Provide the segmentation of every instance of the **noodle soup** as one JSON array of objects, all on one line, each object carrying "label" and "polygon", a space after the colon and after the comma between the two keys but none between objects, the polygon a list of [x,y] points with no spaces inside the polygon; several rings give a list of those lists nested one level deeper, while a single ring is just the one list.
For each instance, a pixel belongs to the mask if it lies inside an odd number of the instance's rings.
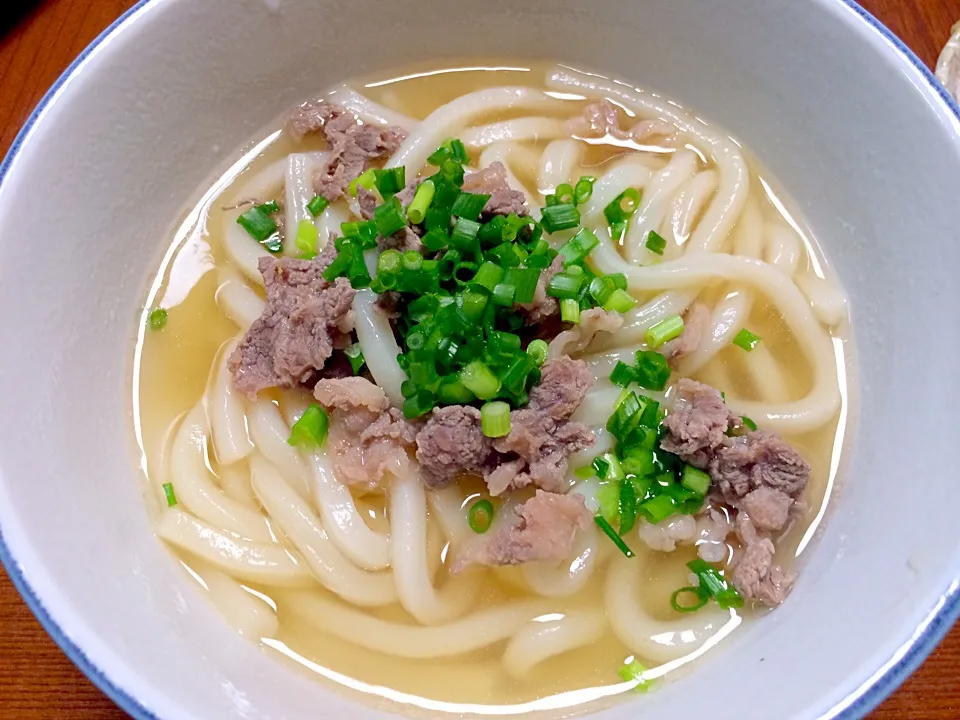
[{"label": "noodle soup", "polygon": [[568,68],[540,65],[515,69],[412,72],[399,78],[354,81],[298,108],[208,188],[178,230],[152,286],[134,376],[138,431],[159,533],[230,624],[271,653],[352,689],[436,711],[495,712],[596,706],[614,696],[651,687],[788,597],[800,556],[823,514],[838,465],[845,415],[845,300],[807,229],[772,180],[733,139],[660,97]]}]

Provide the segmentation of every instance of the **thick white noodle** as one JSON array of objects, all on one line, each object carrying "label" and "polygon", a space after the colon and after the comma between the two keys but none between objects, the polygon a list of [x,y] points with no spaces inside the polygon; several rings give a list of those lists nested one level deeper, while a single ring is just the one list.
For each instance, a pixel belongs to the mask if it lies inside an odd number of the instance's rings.
[{"label": "thick white noodle", "polygon": [[487,147],[480,156],[480,167],[485,168],[495,162],[501,162],[506,169],[506,176],[508,184],[511,188],[521,191],[524,195],[529,209],[533,212],[541,206],[542,200],[538,193],[533,192],[515,175],[515,170],[520,166],[528,175],[535,176],[539,166],[539,158],[532,150],[516,143],[508,142],[498,142]]},{"label": "thick white noodle", "polygon": [[389,489],[389,515],[391,530],[392,567],[398,596],[404,609],[420,623],[426,625],[442,624],[460,617],[476,600],[478,575],[471,571],[451,580],[438,592],[433,586],[427,560],[427,515],[426,498],[423,483],[408,464],[409,473],[402,473],[393,479]]},{"label": "thick white noodle", "polygon": [[221,465],[230,465],[246,457],[255,449],[248,434],[245,403],[242,396],[233,384],[233,377],[228,364],[230,358],[237,346],[240,338],[234,338],[221,346],[211,371],[207,386],[205,398],[206,411],[209,419],[216,458]]},{"label": "thick white noodle", "polygon": [[[589,447],[570,455],[568,461],[571,475],[579,467],[590,464],[596,456],[601,455],[613,449],[615,442],[615,438],[602,425],[594,428],[593,432],[595,440],[594,444]],[[612,405],[609,410],[611,415],[613,411]]]},{"label": "thick white noodle", "polygon": [[244,588],[238,581],[211,565],[192,559],[190,563],[194,578],[206,590],[211,601],[227,622],[242,635],[255,640],[273,636],[278,632],[279,624],[275,608],[271,606],[262,598]]},{"label": "thick white noodle", "polygon": [[407,378],[397,361],[397,357],[401,352],[387,316],[377,310],[375,306],[377,295],[367,288],[357,291],[353,303],[356,334],[367,366],[376,383],[385,393],[394,406],[401,407],[404,401],[400,386]]},{"label": "thick white noodle", "polygon": [[224,207],[248,201],[265,202],[275,198],[284,184],[287,164],[286,158],[282,158],[246,178],[246,172],[237,179],[237,190],[231,194],[224,197]]},{"label": "thick white noodle", "polygon": [[252,488],[248,463],[244,461],[228,466],[218,468],[218,478],[220,487],[229,497],[258,512],[260,507]]},{"label": "thick white noodle", "polygon": [[310,469],[298,451],[287,442],[290,435],[290,428],[284,420],[276,404],[266,399],[261,399],[252,405],[248,415],[249,429],[257,450],[282,472],[283,476],[303,498],[310,499]]},{"label": "thick white noodle", "polygon": [[367,570],[380,570],[390,566],[390,538],[374,531],[367,525],[358,511],[349,488],[336,479],[331,464],[325,453],[316,451],[305,456],[311,471],[311,485],[313,501],[319,510],[324,528],[336,547],[355,564]]},{"label": "thick white noodle", "polygon": [[847,314],[847,302],[843,293],[832,283],[819,277],[805,273],[800,273],[795,278],[797,285],[808,299],[818,319],[827,326],[834,327],[840,324],[845,318]]},{"label": "thick white noodle", "polygon": [[507,141],[527,141],[550,140],[568,135],[564,127],[564,122],[559,119],[543,117],[523,117],[465,129],[460,135],[460,139],[469,148],[484,148],[496,142]]},{"label": "thick white noodle", "polygon": [[699,160],[696,154],[690,150],[682,149],[675,153],[666,167],[654,175],[648,183],[641,200],[641,205],[631,220],[630,227],[624,242],[624,248],[627,259],[637,264],[652,258],[645,244],[651,230],[659,230],[670,207],[670,201],[680,188],[693,178],[698,169]]},{"label": "thick white noodle", "polygon": [[582,155],[583,144],[575,140],[569,138],[551,141],[546,147],[541,155],[538,176],[538,193],[547,194],[553,193],[558,185],[571,181],[575,168],[579,167]]},{"label": "thick white noodle", "polygon": [[364,122],[382,127],[400,127],[409,132],[416,127],[418,121],[406,115],[375,102],[346,85],[342,85],[329,94],[328,99],[332,102],[340,105],[355,115]]},{"label": "thick white noodle", "polygon": [[781,222],[766,224],[766,246],[764,254],[764,259],[788,275],[794,275],[803,256],[802,242],[794,230]]},{"label": "thick white noodle", "polygon": [[718,172],[712,170],[704,170],[698,174],[677,193],[671,209],[662,228],[662,235],[668,242],[668,249],[664,256],[668,258],[674,257],[689,238],[695,224],[699,220],[701,213],[716,190],[719,182]]},{"label": "thick white noodle", "polygon": [[465,497],[456,485],[451,485],[444,488],[431,490],[427,497],[446,538],[452,542],[460,542],[471,536],[473,532],[470,528],[466,513],[463,508]]},{"label": "thick white noodle", "polygon": [[594,185],[591,197],[581,209],[582,224],[589,224],[599,220],[603,220],[603,209],[627,188],[644,189],[648,184],[653,174],[650,169],[641,158],[634,154],[630,154],[615,163],[600,176]]},{"label": "thick white noodle", "polygon": [[272,519],[302,555],[305,562],[321,584],[350,603],[365,607],[385,606],[396,601],[397,595],[390,572],[373,573],[358,568],[339,551],[331,541],[315,513],[303,498],[284,478],[273,465],[256,454],[250,461],[253,488]]},{"label": "thick white noodle", "polygon": [[325,248],[330,239],[331,233],[338,236],[342,235],[341,228],[342,223],[349,221],[349,214],[343,207],[341,203],[330,204],[316,219],[315,224],[318,230],[318,250]]},{"label": "thick white noodle", "polygon": [[521,87],[498,87],[476,91],[459,97],[435,110],[417,126],[386,164],[388,168],[405,166],[408,177],[412,179],[419,173],[426,163],[427,158],[445,140],[458,134],[475,116],[510,109],[525,109],[534,110],[557,103],[543,91]]},{"label": "thick white noodle", "polygon": [[598,641],[603,635],[607,625],[604,615],[599,611],[579,611],[569,613],[558,619],[552,619],[543,621],[537,620],[527,623],[517,631],[509,641],[502,659],[504,667],[510,675],[519,680],[525,680],[534,667],[545,660],[588,645]]},{"label": "thick white noodle", "polygon": [[165,541],[214,565],[231,576],[244,581],[271,586],[296,587],[309,587],[316,582],[303,560],[275,542],[260,542],[243,539],[213,527],[176,508],[170,508],[163,513],[157,527],[157,535]]},{"label": "thick white noodle", "polygon": [[557,564],[538,562],[525,563],[521,567],[521,572],[527,585],[538,594],[545,597],[566,597],[579,592],[594,575],[597,566],[599,553],[598,549],[600,538],[595,526],[591,524],[588,528],[577,533],[574,544],[573,559]]},{"label": "thick white noodle", "polygon": [[427,627],[392,622],[373,617],[336,601],[317,594],[282,592],[276,595],[283,611],[288,611],[320,630],[369,650],[399,657],[417,659],[451,657],[471,652],[505,640],[530,620],[551,611],[551,603],[541,600],[530,600],[503,604],[495,608],[479,611],[464,618],[445,624]]},{"label": "thick white noodle", "polygon": [[313,220],[305,207],[315,195],[313,184],[315,164],[315,153],[291,153],[287,158],[287,164],[285,180],[285,201],[284,210],[285,214],[283,250],[286,255],[294,257],[299,256],[296,246],[296,238],[299,225],[302,220]]},{"label": "thick white noodle", "polygon": [[709,603],[696,613],[690,613],[675,620],[664,621],[653,618],[636,598],[641,584],[640,580],[652,551],[640,547],[637,556],[631,559],[616,559],[608,571],[604,595],[604,602],[608,620],[615,634],[628,648],[642,657],[655,663],[665,663],[682,657],[696,651],[714,636],[730,621],[740,622],[733,611],[723,611],[714,603]]},{"label": "thick white noodle", "polygon": [[243,209],[227,211],[224,221],[224,233],[222,246],[228,258],[249,280],[258,285],[263,286],[263,280],[258,268],[260,258],[271,256],[269,252],[259,243],[254,240],[237,222],[237,218],[243,213]]},{"label": "thick white noodle", "polygon": [[238,278],[226,278],[219,286],[215,295],[215,299],[221,311],[244,332],[261,316],[266,305],[265,301],[245,282]]},{"label": "thick white noodle", "polygon": [[679,371],[682,376],[690,376],[706,364],[719,352],[730,343],[743,326],[749,314],[752,303],[752,294],[748,291],[734,291],[727,295],[717,303],[713,310],[709,332],[702,340],[698,348],[681,360]]},{"label": "thick white noodle", "polygon": [[207,445],[208,429],[202,403],[198,403],[181,425],[173,446],[171,458],[171,481],[180,504],[203,521],[244,538],[264,542],[271,542],[273,538],[265,517],[225,494],[215,483],[207,466]]},{"label": "thick white noodle", "polygon": [[729,137],[688,114],[673,103],[622,83],[558,66],[548,73],[546,82],[549,89],[578,93],[594,97],[606,97],[617,101],[643,119],[662,119],[672,123],[712,157],[719,175],[718,190],[689,241],[690,246],[703,250],[713,249],[733,228],[749,192],[749,171],[737,144]]},{"label": "thick white noodle", "polygon": [[806,299],[791,279],[775,268],[758,260],[721,254],[695,255],[654,266],[640,268],[624,261],[606,240],[601,242],[591,255],[599,270],[605,273],[624,272],[632,288],[638,291],[683,288],[704,284],[717,278],[752,286],[770,299],[808,357],[814,373],[814,386],[806,397],[792,402],[773,404],[731,399],[730,408],[739,414],[747,415],[771,430],[787,434],[801,433],[815,429],[835,417],[840,403],[836,365],[830,340],[814,316]]},{"label": "thick white noodle", "polygon": [[758,395],[768,403],[783,403],[790,399],[791,394],[789,390],[787,379],[781,366],[773,356],[766,344],[762,342],[749,353],[743,354],[740,357],[755,388]]}]

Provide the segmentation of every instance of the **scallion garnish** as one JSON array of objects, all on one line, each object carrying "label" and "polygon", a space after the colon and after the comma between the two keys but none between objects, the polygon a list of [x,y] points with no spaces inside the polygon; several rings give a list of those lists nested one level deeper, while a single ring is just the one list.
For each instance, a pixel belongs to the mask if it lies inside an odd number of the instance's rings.
[{"label": "scallion garnish", "polygon": [[580,225],[580,214],[576,206],[571,203],[560,203],[543,208],[542,214],[541,225],[546,232],[552,234],[564,230],[574,228]]},{"label": "scallion garnish", "polygon": [[582,262],[587,256],[599,243],[599,239],[592,231],[587,228],[581,228],[575,236],[566,243],[558,250],[559,254],[563,256],[565,264],[578,263]]},{"label": "scallion garnish", "polygon": [[308,449],[314,449],[322,447],[326,439],[329,427],[329,420],[326,412],[320,405],[311,404],[305,411],[299,420],[293,425],[287,442],[292,446]]},{"label": "scallion garnish", "polygon": [[178,501],[172,483],[163,483],[162,487],[168,507],[173,507],[177,505]]},{"label": "scallion garnish", "polygon": [[348,184],[348,192],[351,197],[357,197],[358,187],[363,187],[368,190],[373,190],[376,186],[376,171],[373,169],[368,169]]},{"label": "scallion garnish", "polygon": [[637,301],[624,290],[620,289],[615,289],[609,296],[602,306],[604,310],[622,313],[627,312],[637,305]]},{"label": "scallion garnish", "polygon": [[466,365],[459,373],[459,379],[462,384],[479,398],[483,400],[489,400],[495,397],[501,388],[501,383],[498,377],[480,360],[474,360]]},{"label": "scallion garnish", "polygon": [[490,199],[489,195],[460,192],[451,208],[452,215],[469,220],[474,221],[478,220],[485,206]]},{"label": "scallion garnish", "polygon": [[584,280],[584,276],[561,272],[556,274],[550,281],[546,290],[547,295],[561,299],[578,298]]},{"label": "scallion garnish", "polygon": [[688,464],[684,466],[681,476],[681,482],[682,486],[702,498],[706,496],[711,484],[711,480],[710,475],[702,470]]},{"label": "scallion garnish", "polygon": [[376,225],[377,230],[381,236],[387,237],[399,231],[407,226],[407,219],[402,206],[397,198],[394,196],[387,201],[378,206],[375,210],[373,219]]},{"label": "scallion garnish", "polygon": [[488,499],[484,498],[473,503],[468,512],[468,524],[473,531],[478,534],[483,534],[490,528],[494,515],[494,508],[492,502]]},{"label": "scallion garnish", "polygon": [[542,339],[534,339],[527,345],[527,353],[538,367],[543,365],[548,357],[549,347],[546,341]]},{"label": "scallion garnish", "polygon": [[[671,605],[675,611],[683,613],[695,612],[705,606],[709,600],[710,596],[698,587],[688,586],[676,590],[671,596],[670,601]],[[683,603],[679,600],[687,595],[692,596],[692,601],[688,603]]]},{"label": "scallion garnish", "polygon": [[588,201],[592,196],[593,188],[596,178],[592,176],[582,176],[575,185],[574,190],[574,201],[576,205],[581,205]]},{"label": "scallion garnish", "polygon": [[741,416],[741,420],[742,424],[752,431],[756,431],[758,428],[757,424],[750,418],[746,416]]},{"label": "scallion garnish", "polygon": [[604,214],[610,227],[614,240],[619,240],[625,233],[630,219],[639,207],[641,199],[641,193],[633,188],[627,188],[604,208]]},{"label": "scallion garnish", "polygon": [[576,204],[575,199],[574,188],[568,183],[562,183],[555,189],[554,196],[557,204]]},{"label": "scallion garnish", "polygon": [[604,517],[599,515],[594,517],[594,522],[614,543],[626,557],[631,558],[635,557],[634,553]]},{"label": "scallion garnish", "polygon": [[378,169],[374,171],[375,180],[375,184],[382,197],[386,199],[399,192],[405,187],[405,168],[403,166],[386,169]]},{"label": "scallion garnish", "polygon": [[619,533],[622,537],[633,528],[635,524],[637,511],[637,499],[636,490],[634,485],[630,478],[622,477],[619,481],[620,488],[619,501],[619,508],[620,520]]},{"label": "scallion garnish", "polygon": [[565,298],[560,300],[561,321],[576,324],[580,322],[580,305],[578,300]]},{"label": "scallion garnish", "polygon": [[483,434],[488,437],[495,438],[503,437],[509,435],[511,427],[510,420],[510,407],[506,402],[500,401],[492,401],[484,404],[481,409],[481,425]]},{"label": "scallion garnish", "polygon": [[655,349],[678,337],[683,333],[684,327],[684,321],[680,315],[674,315],[664,319],[647,330],[644,334],[644,341],[651,349]]},{"label": "scallion garnish", "polygon": [[589,465],[585,465],[587,466],[582,466],[574,470],[574,475],[577,479],[581,480],[585,480],[594,477],[595,475],[593,468]]},{"label": "scallion garnish", "polygon": [[148,315],[148,323],[151,330],[158,331],[162,329],[166,324],[168,318],[168,314],[166,310],[162,308],[156,308]]},{"label": "scallion garnish", "polygon": [[639,350],[636,354],[636,381],[640,386],[650,390],[660,391],[664,389],[671,373],[667,359],[659,353],[653,351]]},{"label": "scallion garnish", "polygon": [[295,244],[301,258],[307,259],[311,259],[316,256],[318,249],[319,232],[313,222],[307,219],[302,219],[298,225],[295,240]]},{"label": "scallion garnish", "polygon": [[420,224],[424,222],[426,213],[434,199],[436,190],[433,180],[426,180],[417,187],[412,203],[407,208],[407,216],[411,223],[416,224]]},{"label": "scallion garnish", "polygon": [[345,349],[344,352],[350,363],[352,369],[353,375],[358,375],[365,363],[365,361],[360,344],[358,343],[354,343]]},{"label": "scallion garnish", "polygon": [[311,200],[310,200],[306,207],[307,211],[313,216],[316,217],[323,213],[329,205],[329,201],[321,195],[317,195]]},{"label": "scallion garnish", "polygon": [[525,268],[511,267],[506,269],[503,280],[503,283],[514,287],[514,302],[519,303],[527,303],[532,302],[535,294],[538,280],[542,271],[534,268]]},{"label": "scallion garnish", "polygon": [[761,342],[761,338],[745,328],[742,328],[733,339],[732,343],[737,346],[748,352],[753,350]]},{"label": "scallion garnish", "polygon": [[648,235],[645,245],[648,250],[658,255],[663,255],[667,244],[666,240],[655,231],[651,230]]},{"label": "scallion garnish", "polygon": [[275,233],[277,232],[277,225],[267,210],[269,206],[263,205],[252,207],[237,218],[237,223],[241,225],[247,232],[252,237],[258,242],[263,243]]},{"label": "scallion garnish", "polygon": [[480,228],[480,224],[474,221],[462,217],[457,219],[452,231],[450,239],[451,246],[463,252],[475,252],[478,246],[477,235]]},{"label": "scallion garnish", "polygon": [[644,693],[650,690],[653,682],[652,680],[646,679],[645,674],[648,669],[636,660],[631,660],[618,670],[618,676],[625,682],[629,682],[636,681],[637,685],[633,688],[633,692]]},{"label": "scallion garnish", "polygon": [[688,568],[698,577],[700,591],[715,599],[722,609],[740,608],[745,604],[742,597],[732,584],[728,583],[717,569],[702,559],[698,559],[687,563]]}]

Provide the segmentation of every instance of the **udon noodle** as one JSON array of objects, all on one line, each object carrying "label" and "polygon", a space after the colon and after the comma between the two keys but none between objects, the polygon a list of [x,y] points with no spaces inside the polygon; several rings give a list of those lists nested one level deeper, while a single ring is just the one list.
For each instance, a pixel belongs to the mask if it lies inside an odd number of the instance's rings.
[{"label": "udon noodle", "polygon": [[[183,226],[153,286],[148,307],[164,307],[168,314],[163,332],[142,332],[135,383],[138,429],[159,534],[191,571],[228,623],[271,650],[357,689],[433,709],[463,710],[557,708],[608,697],[660,678],[757,619],[756,609],[721,609],[715,602],[692,614],[670,608],[671,591],[690,584],[687,562],[699,556],[722,565],[742,552],[726,516],[703,513],[655,525],[645,522],[623,537],[638,557],[626,558],[594,524],[577,534],[568,560],[451,572],[453,555],[476,538],[465,510],[487,491],[482,482],[466,481],[436,489],[425,486],[413,456],[390,467],[390,482],[370,489],[344,483],[328,450],[296,448],[286,441],[312,399],[309,389],[268,390],[252,400],[233,386],[229,358],[266,306],[258,261],[271,254],[237,223],[249,200],[282,199],[283,254],[297,255],[294,229],[306,221],[316,224],[321,249],[345,222],[360,220],[361,207],[350,195],[313,217],[305,208],[314,195],[313,177],[329,156],[321,139],[274,132],[214,184]],[[570,457],[570,482],[589,508],[596,509],[596,489],[573,473],[615,445],[604,426],[621,391],[608,380],[618,362],[631,362],[650,327],[702,304],[707,327],[698,343],[676,364],[674,377],[694,378],[724,391],[728,408],[789,441],[812,466],[809,483],[776,547],[776,560],[789,569],[814,529],[835,474],[845,410],[843,341],[847,318],[844,295],[791,204],[736,141],[673,102],[630,85],[563,67],[535,66],[526,70],[415,73],[411,79],[337,87],[327,96],[368,125],[405,129],[407,136],[383,166],[405,167],[407,179],[429,173],[428,157],[451,136],[460,138],[470,153],[468,172],[502,162],[509,186],[522,193],[535,216],[558,186],[594,175],[592,194],[580,207],[581,222],[601,239],[589,258],[596,273],[623,274],[637,306],[624,313],[622,329],[585,336],[576,326],[563,351],[585,359],[594,383],[573,419],[596,431],[596,444]],[[364,287],[352,301],[356,338],[371,377],[395,406],[403,405],[405,373],[396,360],[402,350],[388,316],[376,310],[377,294]],[[643,194],[621,243],[612,238],[604,209],[628,187]],[[616,105],[625,131],[597,136],[582,117],[585,107],[603,99]],[[730,344],[745,327],[764,339],[751,353]],[[643,678],[622,679],[617,671],[634,660],[644,664]],[[494,518],[493,534],[519,500],[507,497]],[[648,248],[651,230],[667,241],[661,255]],[[676,394],[643,392],[669,408]],[[570,238],[560,232],[550,240],[556,246]]]}]

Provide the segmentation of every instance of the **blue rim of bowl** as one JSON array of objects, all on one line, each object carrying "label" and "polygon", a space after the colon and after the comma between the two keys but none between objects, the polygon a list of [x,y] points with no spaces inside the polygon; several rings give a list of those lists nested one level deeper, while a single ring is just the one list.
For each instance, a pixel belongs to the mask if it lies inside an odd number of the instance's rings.
[{"label": "blue rim of bowl", "polygon": [[[869,679],[855,691],[823,715],[835,718],[861,718],[875,708],[915,671],[940,642],[960,616],[960,587],[955,583],[941,596],[941,606],[922,623],[913,636],[888,663],[880,676]],[[61,629],[32,588],[10,552],[0,528],[0,559],[14,585],[34,615],[53,640],[67,656],[91,681],[123,710],[138,720],[157,720],[157,716],[119,686],[87,657],[83,650]],[[24,124],[0,166],[0,187],[6,177],[10,167],[38,119],[60,90],[99,46],[146,6],[159,0],[139,0],[100,34],[68,67],[47,92]],[[915,67],[948,108],[960,119],[960,107],[912,50],[881,22],[853,0],[835,0],[855,12],[868,26],[878,33]]]}]

